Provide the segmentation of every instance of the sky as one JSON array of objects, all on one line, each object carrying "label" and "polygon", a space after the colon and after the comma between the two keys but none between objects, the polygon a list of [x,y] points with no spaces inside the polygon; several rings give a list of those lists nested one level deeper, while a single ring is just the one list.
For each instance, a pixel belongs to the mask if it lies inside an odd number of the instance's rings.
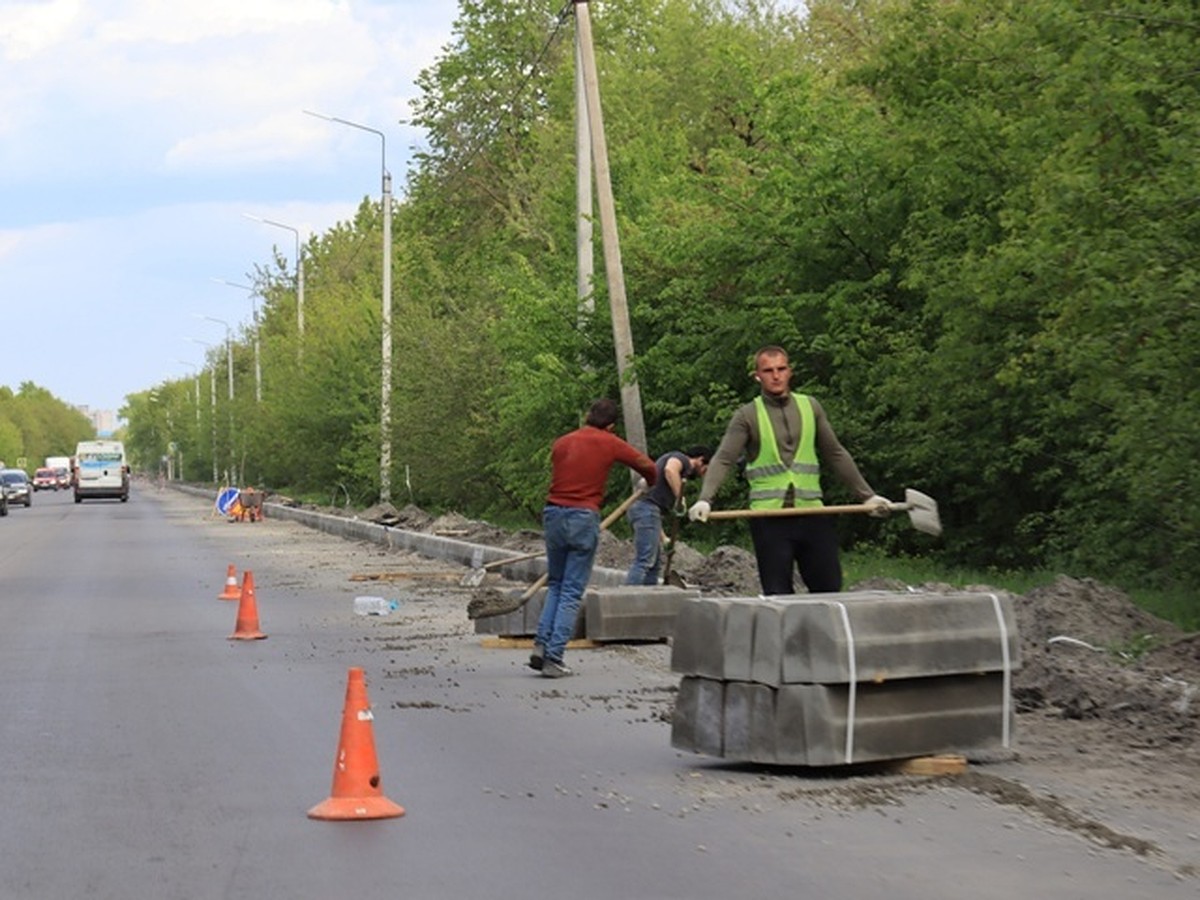
[{"label": "sky", "polygon": [[[276,247],[294,272],[296,234],[249,217],[272,220],[298,230],[302,240],[349,219],[366,196],[378,201],[384,162],[400,200],[412,150],[423,146],[420,132],[406,125],[418,73],[432,65],[451,41],[458,0],[48,0],[0,0],[0,316],[0,384],[15,390],[30,381],[70,404],[117,412],[129,394],[192,375],[205,365],[206,344],[221,345],[228,325],[237,334],[252,321],[254,298],[244,286],[257,266],[270,264]],[[306,114],[306,109],[384,132],[380,136]]]}]

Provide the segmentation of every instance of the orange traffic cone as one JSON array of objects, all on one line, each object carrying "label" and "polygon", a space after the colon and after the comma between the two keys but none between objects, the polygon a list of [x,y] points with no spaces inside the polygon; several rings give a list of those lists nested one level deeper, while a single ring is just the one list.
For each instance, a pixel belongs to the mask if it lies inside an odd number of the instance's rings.
[{"label": "orange traffic cone", "polygon": [[235,566],[231,563],[227,569],[227,574],[224,589],[222,593],[218,595],[218,599],[223,600],[240,600],[241,596],[241,591],[238,586]]},{"label": "orange traffic cone", "polygon": [[237,614],[235,633],[230,636],[229,640],[255,640],[264,639],[268,636],[259,630],[259,624],[252,572],[248,570],[244,573],[239,606]]},{"label": "orange traffic cone", "polygon": [[328,820],[375,819],[404,816],[405,810],[382,794],[372,728],[373,717],[368,702],[363,669],[354,667],[349,672],[339,743],[334,767],[331,796],[310,809],[307,814],[310,818]]}]

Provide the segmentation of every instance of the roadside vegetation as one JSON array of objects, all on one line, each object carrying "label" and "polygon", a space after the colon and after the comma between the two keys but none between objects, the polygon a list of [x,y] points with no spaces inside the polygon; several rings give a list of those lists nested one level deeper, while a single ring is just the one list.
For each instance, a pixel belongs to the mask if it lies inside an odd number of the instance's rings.
[{"label": "roadside vegetation", "polygon": [[[811,0],[806,17],[763,0],[598,0],[590,5],[638,378],[651,454],[698,442],[716,443],[732,408],[754,394],[747,363],[757,345],[777,342],[792,351],[797,389],[817,394],[874,488],[897,499],[910,486],[937,498],[946,534],[936,541],[897,521],[845,520],[847,549],[942,572],[1060,572],[1105,579],[1194,624],[1200,583],[1200,307],[1200,147],[1200,10],[1184,0],[1139,4],[1115,0]],[[576,293],[575,104],[572,5],[561,0],[476,0],[463,4],[452,43],[421,77],[412,117],[429,132],[393,214],[392,501],[533,525],[544,493],[549,445],[596,396],[619,394],[598,227],[594,303],[581,303]],[[213,469],[269,489],[327,498],[338,488],[363,507],[380,493],[381,203],[366,197],[354,217],[305,244],[305,333],[297,336],[295,276],[278,257],[249,272],[260,295],[261,402],[255,401],[253,330],[235,342],[236,407],[210,406],[210,379],[226,377],[223,347],[200,376],[167,382],[127,398],[128,446],[141,468],[153,468],[173,443],[184,479],[209,480]],[[740,506],[744,489],[731,478],[718,503]],[[614,502],[628,486],[614,476]]]},{"label": "roadside vegetation", "polygon": [[73,456],[77,442],[95,438],[95,430],[88,418],[76,409],[44,389],[30,382],[23,382],[15,393],[10,387],[0,385],[0,459],[7,467],[18,467],[18,460],[25,460],[23,467],[30,476],[47,456]]}]

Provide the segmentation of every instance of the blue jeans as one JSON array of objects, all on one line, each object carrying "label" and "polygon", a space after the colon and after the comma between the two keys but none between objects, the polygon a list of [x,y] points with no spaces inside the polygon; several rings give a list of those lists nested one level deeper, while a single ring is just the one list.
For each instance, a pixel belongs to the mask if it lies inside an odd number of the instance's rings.
[{"label": "blue jeans", "polygon": [[662,510],[656,503],[644,499],[633,503],[627,515],[628,519],[633,531],[634,545],[634,559],[627,574],[626,585],[654,585],[658,583],[661,556]]},{"label": "blue jeans", "polygon": [[546,544],[548,577],[546,599],[539,621],[535,641],[543,647],[546,660],[561,662],[568,642],[574,634],[577,615],[591,572],[599,541],[600,515],[589,509],[547,505],[543,512],[544,539]]}]

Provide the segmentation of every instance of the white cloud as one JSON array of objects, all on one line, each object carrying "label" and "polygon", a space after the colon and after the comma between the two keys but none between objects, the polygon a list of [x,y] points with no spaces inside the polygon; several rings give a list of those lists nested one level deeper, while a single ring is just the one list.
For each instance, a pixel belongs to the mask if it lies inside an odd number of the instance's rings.
[{"label": "white cloud", "polygon": [[270,116],[239,128],[225,128],[184,136],[166,152],[165,161],[168,170],[222,169],[237,169],[290,160],[300,160],[312,156],[314,145],[324,143],[324,136],[311,126],[301,120],[301,116],[294,112]]},{"label": "white cloud", "polygon": [[[196,4],[156,2],[64,2],[19,7],[21,25],[9,25],[2,47],[16,48],[0,58],[0,173],[0,183],[18,178],[51,179],[73,171],[98,173],[112,165],[167,171],[227,170],[236,164],[315,158],[293,143],[300,137],[330,147],[342,139],[286,122],[305,108],[323,109],[344,117],[371,121],[382,129],[396,126],[406,112],[414,77],[446,40],[450,3],[441,3],[441,19],[431,29],[416,11],[429,5],[416,2],[353,5],[325,0],[251,0]],[[397,46],[418,52],[396,52]],[[272,148],[273,131],[280,141]]]},{"label": "white cloud", "polygon": [[380,142],[369,134],[304,115],[304,108],[361,123],[386,132],[389,170],[402,174],[415,132],[401,125],[416,76],[449,40],[455,0],[140,0],[0,0],[0,279],[8,307],[54,310],[66,324],[53,339],[10,348],[0,357],[0,384],[14,387],[30,379],[69,401],[106,409],[118,406],[126,393],[145,389],[179,368],[177,359],[203,356],[183,340],[197,329],[195,311],[240,323],[249,318],[250,303],[240,292],[211,283],[213,278],[242,282],[254,266],[271,262],[273,245],[290,261],[294,255],[292,235],[242,218],[244,212],[284,222],[312,235],[351,218],[363,196],[378,197]]},{"label": "white cloud", "polygon": [[13,59],[18,60],[30,58],[60,43],[69,32],[72,24],[78,19],[82,6],[81,0],[51,0],[51,2],[0,3],[0,59]]},{"label": "white cloud", "polygon": [[349,4],[328,2],[324,0],[207,0],[203,3],[165,2],[138,2],[118,4],[122,8],[114,15],[105,17],[96,30],[97,37],[108,43],[142,44],[152,42],[187,44],[214,38],[240,38],[250,35],[270,34],[285,26],[327,22],[332,19],[349,17]]}]

